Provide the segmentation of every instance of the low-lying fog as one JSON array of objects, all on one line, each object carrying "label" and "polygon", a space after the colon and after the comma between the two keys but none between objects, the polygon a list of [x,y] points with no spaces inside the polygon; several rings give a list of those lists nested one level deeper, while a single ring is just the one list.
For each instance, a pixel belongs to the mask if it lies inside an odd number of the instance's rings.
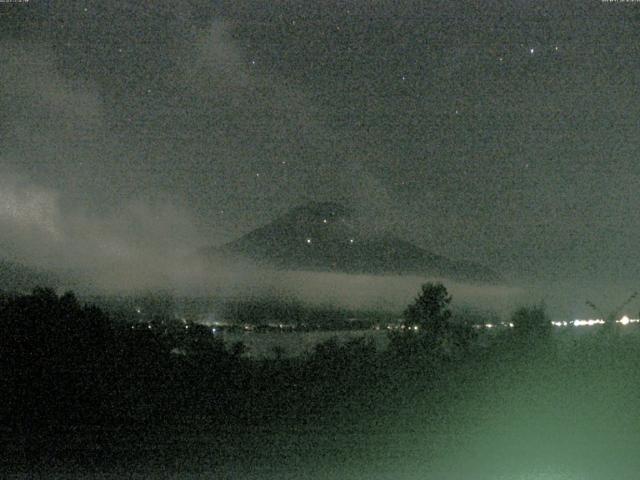
[{"label": "low-lying fog", "polygon": [[[629,285],[609,285],[603,290],[597,282],[566,279],[534,282],[508,277],[502,285],[467,284],[443,279],[430,279],[416,276],[358,275],[322,272],[278,271],[258,267],[249,263],[231,262],[224,259],[203,259],[193,253],[209,242],[198,231],[188,212],[170,204],[129,203],[112,208],[109,213],[97,214],[76,206],[62,206],[59,194],[17,176],[0,176],[0,245],[5,258],[59,274],[66,286],[82,293],[119,295],[161,290],[181,296],[258,296],[268,294],[281,295],[313,304],[332,305],[355,309],[401,311],[415,296],[422,282],[439,280],[445,283],[457,306],[471,306],[506,314],[518,305],[545,301],[553,318],[569,318],[597,316],[584,302],[590,300],[606,313],[624,301],[634,289]],[[636,316],[634,310],[625,313]]]}]

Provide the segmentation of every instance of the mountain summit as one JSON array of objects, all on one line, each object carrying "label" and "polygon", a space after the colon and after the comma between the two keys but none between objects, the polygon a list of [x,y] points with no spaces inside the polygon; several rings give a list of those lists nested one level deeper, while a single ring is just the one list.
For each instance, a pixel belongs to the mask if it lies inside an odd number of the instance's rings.
[{"label": "mountain summit", "polygon": [[500,280],[499,275],[488,268],[471,262],[454,260],[435,254],[394,236],[367,233],[358,223],[351,210],[338,203],[330,202],[315,202],[294,209],[273,221],[246,234],[218,248],[205,249],[207,255],[221,255],[228,258],[247,259],[262,265],[289,270],[304,270],[367,274],[405,274],[441,277],[460,281],[493,282]]}]

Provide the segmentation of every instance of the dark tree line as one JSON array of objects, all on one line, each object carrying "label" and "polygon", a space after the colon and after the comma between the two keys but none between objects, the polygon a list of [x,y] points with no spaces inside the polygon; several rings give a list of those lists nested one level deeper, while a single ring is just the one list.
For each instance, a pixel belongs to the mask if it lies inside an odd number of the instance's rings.
[{"label": "dark tree line", "polygon": [[168,395],[172,382],[180,380],[179,370],[183,368],[184,359],[171,353],[175,348],[189,355],[190,361],[207,361],[220,370],[236,361],[241,352],[227,352],[222,341],[212,336],[210,329],[195,324],[189,328],[168,321],[155,324],[117,323],[99,308],[80,304],[72,292],[59,296],[51,289],[38,288],[28,295],[5,295],[0,298],[0,378],[3,400],[0,407],[0,420],[2,424],[29,431],[71,424],[115,424],[148,419],[179,401]]},{"label": "dark tree line", "polygon": [[[400,365],[441,366],[443,361],[462,361],[472,355],[476,344],[476,332],[464,318],[457,318],[450,310],[451,297],[442,284],[425,284],[416,299],[404,312],[404,328],[391,333],[389,350],[379,352],[372,341],[357,339],[343,343],[334,338],[317,346],[307,358],[284,359],[281,351],[276,360],[253,362],[243,359],[244,346],[239,344],[229,347],[207,327],[160,316],[146,323],[116,321],[98,307],[81,304],[72,292],[59,296],[51,289],[37,288],[30,295],[0,295],[0,424],[26,432],[79,424],[106,425],[128,425],[138,422],[161,422],[196,411],[216,415],[225,422],[234,414],[255,419],[266,405],[283,405],[287,408],[302,408],[306,405],[325,406],[334,395],[341,395],[391,379]],[[542,306],[516,310],[513,319],[512,335],[530,342],[548,338],[551,326]],[[263,411],[265,418],[274,412],[268,409]]]}]

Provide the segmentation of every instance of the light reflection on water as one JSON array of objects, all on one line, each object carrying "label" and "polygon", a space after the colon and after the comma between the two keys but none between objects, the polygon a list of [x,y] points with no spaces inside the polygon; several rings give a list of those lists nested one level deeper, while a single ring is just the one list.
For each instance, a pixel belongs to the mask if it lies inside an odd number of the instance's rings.
[{"label": "light reflection on water", "polygon": [[[389,343],[387,330],[369,330],[316,331],[306,332],[299,331],[289,332],[266,332],[262,333],[248,332],[225,332],[219,334],[226,344],[230,345],[236,342],[243,342],[248,349],[246,354],[250,359],[274,358],[274,347],[282,347],[284,357],[296,357],[305,355],[313,351],[314,347],[318,344],[326,341],[333,337],[337,338],[340,343],[362,337],[373,340],[376,347],[379,351],[384,350]],[[565,322],[568,326],[555,327],[554,334],[559,338],[570,336],[589,336],[600,331],[603,327],[599,323],[592,326],[573,327],[570,322]],[[483,344],[490,344],[492,338],[501,333],[504,329],[495,328],[481,330],[481,337],[478,341]],[[622,323],[623,327],[622,334],[629,335],[639,334],[638,324]]]},{"label": "light reflection on water", "polygon": [[248,348],[247,356],[251,358],[274,358],[274,347],[284,348],[284,357],[296,357],[310,353],[316,345],[335,337],[342,343],[354,339],[362,337],[373,340],[378,350],[383,350],[388,345],[388,337],[386,331],[368,330],[352,330],[348,331],[326,331],[304,332],[270,333],[225,333],[223,337],[225,343],[229,345],[239,341],[243,342]]}]

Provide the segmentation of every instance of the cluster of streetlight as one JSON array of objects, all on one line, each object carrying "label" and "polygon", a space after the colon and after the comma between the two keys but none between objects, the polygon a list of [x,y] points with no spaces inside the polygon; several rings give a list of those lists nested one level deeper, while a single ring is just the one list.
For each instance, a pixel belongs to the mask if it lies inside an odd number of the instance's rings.
[{"label": "cluster of streetlight", "polygon": [[[602,325],[606,323],[603,319],[577,319],[572,321],[555,321],[551,322],[553,326],[560,327],[566,327],[571,325],[576,327],[583,326],[587,326]],[[640,322],[640,319],[632,319],[625,315],[619,319],[614,322],[621,325],[626,325]]]},{"label": "cluster of streetlight", "polygon": [[492,323],[477,324],[473,325],[474,328],[479,329],[484,328],[488,329],[499,328],[513,328],[514,324],[510,322],[509,323],[501,322],[496,324]]}]

